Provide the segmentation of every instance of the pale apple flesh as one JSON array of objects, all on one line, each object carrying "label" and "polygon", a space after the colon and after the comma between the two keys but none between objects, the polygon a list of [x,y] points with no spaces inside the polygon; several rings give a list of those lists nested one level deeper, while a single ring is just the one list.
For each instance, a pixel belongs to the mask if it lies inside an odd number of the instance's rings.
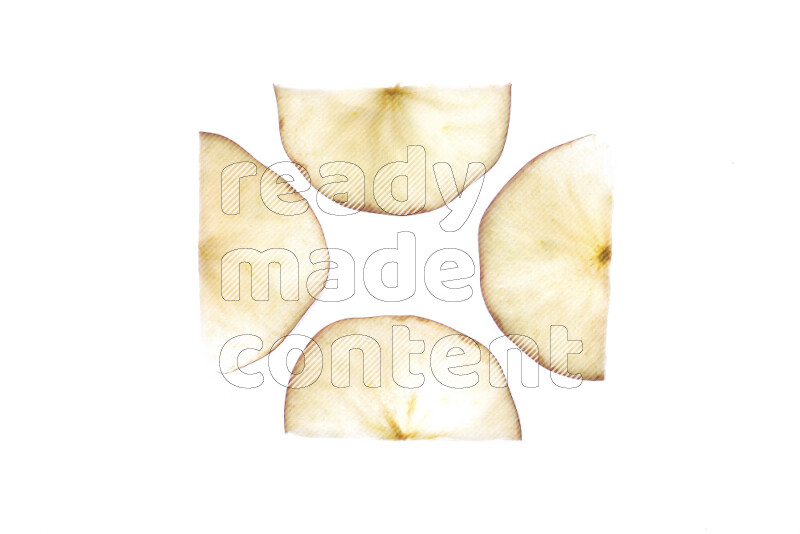
[{"label": "pale apple flesh", "polygon": [[[234,142],[220,135],[200,133],[200,201],[199,264],[202,327],[207,355],[226,373],[267,355],[273,345],[291,331],[322,290],[327,278],[327,271],[309,262],[309,254],[319,248],[327,261],[326,244],[321,227],[305,200],[288,184]],[[262,340],[259,350],[243,352],[241,357],[219,361],[222,350],[228,341],[242,335],[255,335]],[[266,267],[258,262],[262,251],[274,251],[262,257],[281,260],[280,269],[273,265]]]},{"label": "pale apple flesh", "polygon": [[[538,156],[517,173],[493,201],[481,221],[479,239],[482,292],[492,317],[506,336],[518,335],[530,338],[533,342],[518,343],[521,349],[545,367],[563,375],[581,376],[582,380],[603,380],[605,375],[605,356],[606,327],[609,302],[609,271],[611,256],[611,219],[612,209],[611,176],[608,147],[594,136],[588,136],[554,148]],[[551,344],[551,335],[561,332],[556,326],[566,327],[569,340],[583,343],[566,343],[566,337]]]},{"label": "pale apple flesh", "polygon": [[[454,199],[496,163],[505,143],[510,112],[510,85],[463,89],[448,89],[432,87],[399,87],[379,89],[334,91],[303,90],[275,87],[283,146],[290,158],[307,171],[312,186],[329,198],[353,210],[402,215],[431,211]],[[456,182],[438,186],[432,168],[441,161],[450,164]]]},{"label": "pale apple flesh", "polygon": [[285,407],[285,432],[308,437],[357,437],[396,440],[449,438],[466,440],[521,439],[518,415],[501,367],[487,348],[455,330],[433,321],[411,316],[386,316],[382,317],[347,319],[331,324],[314,336],[295,366],[287,391]]}]

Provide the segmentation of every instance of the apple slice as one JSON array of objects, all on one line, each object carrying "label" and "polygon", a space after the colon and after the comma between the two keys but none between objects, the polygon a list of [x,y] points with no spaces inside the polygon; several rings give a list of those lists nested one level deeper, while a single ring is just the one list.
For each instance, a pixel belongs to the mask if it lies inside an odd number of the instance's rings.
[{"label": "apple slice", "polygon": [[518,416],[501,367],[487,348],[459,332],[436,322],[414,316],[383,316],[342,320],[329,325],[314,336],[295,366],[288,386],[285,407],[285,432],[312,437],[364,437],[396,440],[445,438],[471,440],[521,439]]},{"label": "apple slice", "polygon": [[[275,87],[283,146],[290,158],[309,172],[311,184],[327,197],[349,208],[377,213],[404,215],[434,210],[451,201],[495,164],[503,149],[508,128],[510,108],[510,85],[463,89],[448,89],[432,87],[400,87],[376,89],[332,91],[304,90]],[[431,168],[440,161],[449,164],[453,173],[452,178],[440,170],[441,190]]]},{"label": "apple slice", "polygon": [[310,262],[311,251],[324,249],[314,255],[314,262],[327,262],[328,256],[322,229],[307,203],[291,186],[231,140],[216,134],[200,133],[200,201],[199,261],[202,323],[208,352],[216,360],[220,359],[220,370],[227,372],[237,369],[236,358],[223,360],[220,356],[226,343],[234,337],[245,334],[259,336],[263,342],[260,350],[243,352],[237,364],[241,367],[266,355],[276,341],[288,334],[314,301],[314,297],[324,288],[328,272]]},{"label": "apple slice", "polygon": [[[612,201],[608,147],[594,136],[588,136],[552,149],[536,157],[514,176],[489,206],[481,222],[479,237],[482,291],[490,313],[501,330],[508,336],[526,336],[534,341],[520,342],[525,337],[512,337],[523,351],[547,368],[564,375],[581,375],[583,380],[600,380],[604,379],[606,326],[609,298],[609,269],[611,254],[611,227]],[[553,325],[553,349],[551,354],[551,329]]]}]

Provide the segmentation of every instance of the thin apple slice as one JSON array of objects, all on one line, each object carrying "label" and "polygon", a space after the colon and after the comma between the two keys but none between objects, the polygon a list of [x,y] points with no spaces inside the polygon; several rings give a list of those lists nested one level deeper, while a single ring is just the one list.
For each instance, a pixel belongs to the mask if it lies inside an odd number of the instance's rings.
[{"label": "thin apple slice", "polygon": [[[328,272],[311,263],[310,252],[327,248],[322,229],[307,203],[291,186],[231,140],[216,134],[200,133],[200,213],[199,258],[202,322],[208,352],[215,360],[220,359],[220,370],[227,372],[237,369],[236,357],[223,362],[220,356],[226,343],[235,337],[246,334],[261,337],[261,350],[243,352],[238,361],[239,368],[265,356],[277,341],[289,333],[324,287]],[[327,262],[327,249],[315,255],[314,262]],[[280,261],[280,269],[269,263]]]},{"label": "thin apple slice", "polygon": [[487,348],[459,332],[436,322],[412,316],[384,316],[341,320],[329,325],[314,336],[295,366],[288,386],[285,407],[285,432],[311,437],[362,437],[397,440],[447,438],[468,440],[521,439],[518,416],[501,367]]},{"label": "thin apple slice", "polygon": [[[609,299],[609,270],[611,254],[611,229],[612,201],[608,147],[594,136],[587,136],[552,149],[535,158],[519,171],[492,202],[481,221],[479,239],[482,291],[491,315],[506,336],[526,336],[536,342],[518,343],[520,348],[545,367],[563,375],[580,375],[585,380],[604,380],[606,327]],[[551,329],[553,325],[553,348],[551,354]],[[567,338],[581,343],[567,343]]]},{"label": "thin apple slice", "polygon": [[[326,196],[349,208],[377,213],[405,215],[433,210],[449,202],[495,164],[503,149],[508,127],[510,108],[510,85],[463,89],[448,89],[432,87],[399,87],[378,89],[333,91],[303,90],[275,87],[283,146],[290,158],[308,172],[311,184]],[[456,181],[444,179],[440,189],[431,167],[438,162],[449,163]]]}]

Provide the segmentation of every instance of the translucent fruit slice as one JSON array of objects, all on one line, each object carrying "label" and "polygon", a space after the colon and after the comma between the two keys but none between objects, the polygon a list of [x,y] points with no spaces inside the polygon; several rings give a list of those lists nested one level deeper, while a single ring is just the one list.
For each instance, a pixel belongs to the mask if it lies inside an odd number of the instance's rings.
[{"label": "translucent fruit slice", "polygon": [[412,316],[384,316],[341,320],[328,326],[314,336],[295,366],[287,391],[285,410],[285,432],[312,437],[363,437],[400,440],[445,438],[471,440],[520,439],[521,433],[516,409],[501,368],[488,349],[470,338],[442,324]]},{"label": "translucent fruit slice", "polygon": [[600,380],[604,379],[606,326],[609,298],[609,268],[611,256],[611,229],[612,201],[608,147],[594,136],[588,136],[552,149],[538,156],[517,173],[492,202],[481,221],[479,239],[482,292],[491,314],[504,334],[526,336],[532,340],[524,344],[514,337],[522,350],[547,368],[564,375],[581,375],[584,380]]},{"label": "translucent fruit slice", "polygon": [[[303,90],[275,87],[283,146],[290,158],[309,172],[311,184],[326,196],[343,205],[356,210],[403,215],[431,211],[450,201],[496,163],[505,144],[510,112],[510,85],[463,89],[448,89],[432,87],[399,87],[378,89],[331,91]],[[433,165],[441,162],[449,164],[453,174],[442,180],[442,188],[438,186],[432,170]]]},{"label": "translucent fruit slice", "polygon": [[[324,233],[308,204],[291,186],[231,140],[216,134],[200,133],[200,200],[199,260],[202,322],[208,353],[216,360],[220,359],[221,370],[226,373],[237,368],[236,357],[219,358],[228,340],[245,334],[259,336],[262,341],[261,350],[243,352],[237,361],[240,367],[266,356],[275,342],[289,333],[310,306],[325,284],[328,271],[310,261],[312,251],[323,249],[314,256],[316,262],[328,262]],[[230,347],[237,347],[235,340]]]}]

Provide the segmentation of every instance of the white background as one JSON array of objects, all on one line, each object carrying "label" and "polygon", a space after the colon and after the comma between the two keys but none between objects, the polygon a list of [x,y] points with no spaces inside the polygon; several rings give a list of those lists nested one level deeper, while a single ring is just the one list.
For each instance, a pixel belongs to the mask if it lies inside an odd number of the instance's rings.
[{"label": "white background", "polygon": [[[409,1],[396,3],[175,4],[139,2],[126,6],[80,2],[3,7],[0,19],[2,58],[3,263],[0,477],[0,528],[7,532],[141,532],[419,531],[666,532],[799,532],[796,505],[800,497],[798,449],[798,258],[798,41],[792,4],[686,3],[647,4],[483,2],[451,5]],[[249,392],[228,385],[200,355],[197,264],[198,130],[228,135],[265,164],[284,160],[271,84],[326,88],[422,84],[459,85],[513,82],[511,121],[505,152],[486,180],[475,214],[456,238],[437,230],[442,214],[370,223],[364,249],[391,246],[399,223],[421,236],[420,227],[436,229],[417,252],[420,258],[445,245],[475,251],[479,215],[506,181],[527,161],[550,147],[593,132],[612,144],[617,162],[607,380],[570,390],[555,388],[544,371],[537,390],[511,385],[524,430],[522,443],[400,442],[301,439],[282,434],[283,390],[272,382]],[[434,306],[426,291],[395,307],[366,298],[350,315],[415,313],[439,320],[487,344],[499,334],[483,305],[475,277],[476,295],[463,307]],[[311,335],[343,311],[317,303],[297,328]],[[340,228],[328,244],[339,247],[354,228]]]}]

